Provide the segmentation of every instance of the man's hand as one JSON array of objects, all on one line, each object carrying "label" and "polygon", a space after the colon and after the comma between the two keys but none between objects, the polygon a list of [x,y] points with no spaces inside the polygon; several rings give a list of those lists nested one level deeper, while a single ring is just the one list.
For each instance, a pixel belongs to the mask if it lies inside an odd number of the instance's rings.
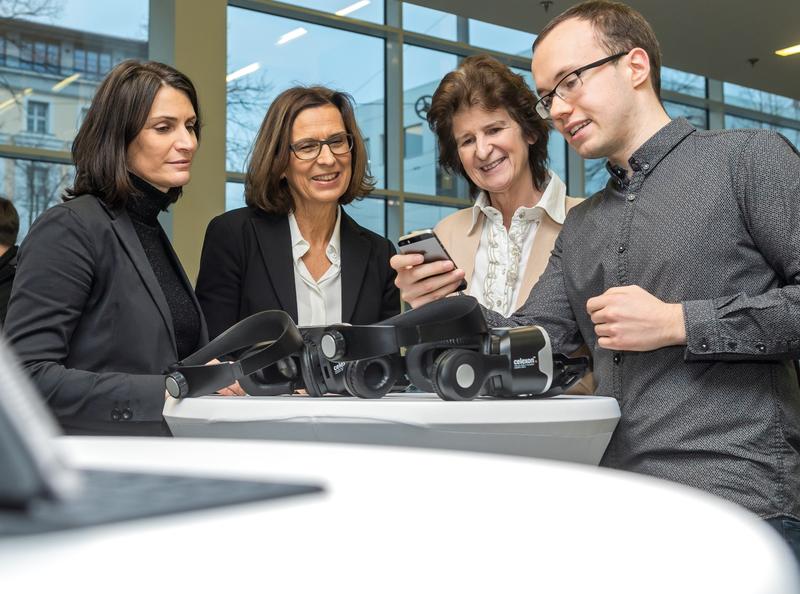
[{"label": "man's hand", "polygon": [[610,350],[633,351],[649,351],[669,346],[686,344],[686,338],[683,308],[681,304],[665,303],[640,287],[633,285],[620,287],[612,287],[602,294],[587,301],[586,308],[595,326],[595,332],[598,337],[598,346]]},{"label": "man's hand", "polygon": [[397,254],[390,259],[390,266],[398,272],[395,283],[400,290],[401,298],[413,307],[417,307],[444,297],[456,291],[464,275],[463,270],[457,269],[452,261],[448,260],[438,261],[425,264],[422,254]]}]

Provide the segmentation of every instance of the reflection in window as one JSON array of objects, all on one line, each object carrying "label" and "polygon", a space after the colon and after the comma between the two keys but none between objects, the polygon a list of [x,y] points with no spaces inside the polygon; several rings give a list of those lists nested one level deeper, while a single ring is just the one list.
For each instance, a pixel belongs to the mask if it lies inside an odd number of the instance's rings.
[{"label": "reflection in window", "polygon": [[774,130],[782,134],[796,147],[800,147],[800,129],[774,125],[769,123],[735,116],[726,113],[725,118],[725,128],[757,128]]},{"label": "reflection in window", "polygon": [[708,119],[707,110],[678,103],[664,101],[664,106],[669,116],[674,119],[680,117],[685,117],[694,126],[699,129],[708,129]]},{"label": "reflection in window", "polygon": [[774,115],[800,120],[800,100],[782,96],[730,83],[723,83],[724,102],[728,104],[739,106]]},{"label": "reflection in window", "polygon": [[386,222],[385,211],[386,205],[384,200],[380,198],[366,198],[359,200],[355,200],[344,207],[344,210],[360,225],[382,236],[386,235]]},{"label": "reflection in window", "polygon": [[37,101],[28,101],[27,108],[27,132],[31,133],[44,135],[48,133],[49,105],[48,103]]},{"label": "reflection in window", "polygon": [[452,41],[457,41],[457,17],[452,14],[408,3],[403,3],[403,28],[406,30]]},{"label": "reflection in window", "polygon": [[[229,6],[227,113],[227,169],[242,172],[253,141],[268,107],[276,95],[288,88],[299,84],[312,85],[317,84],[348,92],[355,99],[357,120],[363,136],[369,139],[369,157],[371,171],[382,187],[385,179],[383,134],[385,127],[384,44],[380,39]],[[359,56],[356,68],[345,56]]]},{"label": "reflection in window", "polygon": [[73,166],[28,160],[0,158],[0,184],[4,189],[4,193],[14,204],[20,219],[19,242],[24,237],[31,225],[42,212],[53,205],[60,203],[66,187],[72,184],[74,175]]},{"label": "reflection in window", "polygon": [[421,156],[423,151],[423,133],[424,126],[420,123],[407,126],[404,130],[404,158],[408,159]]},{"label": "reflection in window", "polygon": [[349,18],[357,19],[380,24],[384,23],[384,0],[281,0],[285,3],[308,8],[319,11],[331,13]]},{"label": "reflection in window", "polygon": [[690,73],[666,67],[662,67],[661,72],[661,85],[662,89],[703,98],[706,98],[706,81],[704,77]]},{"label": "reflection in window", "polygon": [[407,152],[404,161],[404,184],[407,192],[437,195],[466,197],[466,186],[457,181],[457,176],[443,171],[438,167],[438,148],[436,138],[428,127],[426,118],[432,96],[442,77],[457,67],[457,58],[453,55],[405,44],[403,58],[404,67],[403,78],[404,99],[403,104],[403,125],[406,130],[413,128],[419,131],[418,137],[415,141],[417,149],[413,154]]},{"label": "reflection in window", "polygon": [[404,233],[408,233],[412,231],[421,229],[432,228],[442,219],[459,210],[459,208],[455,207],[444,206],[406,201],[404,209]]},{"label": "reflection in window", "polygon": [[532,33],[492,24],[477,20],[469,19],[469,44],[475,46],[511,54],[528,57],[532,55],[531,49],[536,36]]},{"label": "reflection in window", "polygon": [[30,146],[59,151],[69,151],[79,123],[77,115],[88,106],[101,78],[113,65],[127,58],[147,59],[148,54],[147,33],[149,0],[128,0],[124,2],[108,2],[104,0],[26,0],[0,3],[0,15],[9,17],[9,11],[25,9],[13,18],[0,18],[0,128],[4,143],[23,147]]}]

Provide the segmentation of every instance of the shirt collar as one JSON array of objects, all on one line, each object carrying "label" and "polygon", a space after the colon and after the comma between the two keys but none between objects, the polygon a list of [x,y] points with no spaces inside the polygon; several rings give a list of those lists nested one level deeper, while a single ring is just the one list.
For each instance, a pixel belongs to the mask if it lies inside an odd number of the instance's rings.
[{"label": "shirt collar", "polygon": [[[294,260],[298,260],[303,257],[310,247],[308,241],[303,237],[296,220],[295,214],[291,211],[288,215],[292,252]],[[340,252],[340,236],[341,214],[341,207],[337,207],[337,215],[336,220],[332,234],[327,246],[326,251],[332,263],[336,263],[333,259],[334,257],[338,263]]]},{"label": "shirt collar", "polygon": [[[519,207],[516,212],[521,212],[531,211],[537,208],[544,211],[549,217],[559,224],[563,224],[566,217],[566,207],[565,203],[566,191],[566,186],[562,180],[552,170],[548,170],[549,179],[539,202],[534,207]],[[482,191],[478,196],[472,208],[472,222],[469,231],[470,234],[475,228],[481,213],[486,214],[486,209],[491,207],[487,193]]]},{"label": "shirt collar", "polygon": [[[689,135],[696,131],[695,127],[690,124],[686,118],[677,118],[666,125],[657,132],[635,151],[629,160],[629,165],[634,172],[641,172],[646,176],[652,172],[661,160]],[[607,162],[606,167],[610,174],[612,179],[619,186],[624,187],[628,182],[625,169]]]}]

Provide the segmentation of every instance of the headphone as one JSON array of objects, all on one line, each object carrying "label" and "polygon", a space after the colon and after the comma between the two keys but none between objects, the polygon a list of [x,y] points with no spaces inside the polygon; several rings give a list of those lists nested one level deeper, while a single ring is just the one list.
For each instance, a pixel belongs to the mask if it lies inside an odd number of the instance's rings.
[{"label": "headphone", "polygon": [[389,353],[384,355],[343,362],[333,362],[322,354],[320,342],[326,330],[337,326],[312,326],[298,328],[304,344],[293,356],[278,361],[276,365],[249,376],[239,382],[247,393],[253,395],[270,395],[287,394],[303,387],[310,396],[318,397],[327,393],[356,396],[362,398],[379,398],[387,394],[403,376],[404,371],[402,359],[398,353]]},{"label": "headphone", "polygon": [[[289,315],[282,311],[263,311],[242,320],[221,334],[199,350],[173,365],[166,372],[165,385],[167,392],[175,398],[195,397],[210,394],[237,381],[243,382],[247,377],[284,359],[298,350],[303,344],[303,338]],[[247,349],[237,360],[205,365],[208,361],[226,356]]]},{"label": "headphone", "polygon": [[503,398],[549,396],[561,393],[580,379],[589,367],[589,359],[584,357],[573,359],[552,352],[549,336],[541,326],[489,329],[478,302],[470,296],[456,296],[427,304],[389,319],[377,326],[361,327],[329,327],[320,338],[320,348],[324,357],[334,361],[344,361],[364,356],[366,352],[376,353],[399,352],[401,347],[406,347],[405,365],[408,377],[419,388],[437,393],[444,400],[469,400],[481,395]]}]

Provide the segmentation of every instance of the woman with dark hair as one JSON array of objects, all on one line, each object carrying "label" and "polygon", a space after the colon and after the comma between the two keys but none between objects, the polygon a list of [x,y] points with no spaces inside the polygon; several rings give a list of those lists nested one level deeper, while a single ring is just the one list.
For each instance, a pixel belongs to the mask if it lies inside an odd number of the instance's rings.
[{"label": "woman with dark hair", "polygon": [[390,241],[358,225],[341,207],[367,194],[375,187],[368,171],[365,145],[356,122],[350,96],[322,87],[293,87],[281,93],[271,105],[257,135],[245,179],[246,207],[224,213],[211,221],[206,232],[196,290],[213,337],[245,317],[262,310],[277,309],[286,311],[300,326],[339,323],[370,324],[400,313],[399,293],[394,284],[394,272],[387,263],[395,251]]},{"label": "woman with dark hair", "polygon": [[[548,125],[535,112],[536,97],[523,78],[492,57],[480,55],[466,58],[457,69],[443,78],[434,94],[427,118],[437,137],[442,168],[459,173],[468,181],[474,204],[443,219],[435,228],[435,232],[455,262],[442,261],[423,264],[422,255],[395,255],[390,263],[397,272],[396,283],[404,300],[415,307],[453,293],[464,278],[468,282],[466,291],[487,308],[508,316],[523,304],[545,267],[567,212],[581,200],[566,196],[566,186],[547,165]],[[583,393],[591,391],[591,379],[584,378],[573,391]]]},{"label": "woman with dark hair", "polygon": [[128,60],[117,65],[101,83],[71,149],[76,170],[74,183],[63,203],[50,208],[37,219],[20,249],[6,332],[18,356],[64,428],[70,433],[169,434],[161,416],[165,397],[164,369],[207,343],[207,328],[190,284],[156,216],[176,200],[190,177],[190,169],[200,135],[200,118],[195,88],[187,77],[166,64]]}]

